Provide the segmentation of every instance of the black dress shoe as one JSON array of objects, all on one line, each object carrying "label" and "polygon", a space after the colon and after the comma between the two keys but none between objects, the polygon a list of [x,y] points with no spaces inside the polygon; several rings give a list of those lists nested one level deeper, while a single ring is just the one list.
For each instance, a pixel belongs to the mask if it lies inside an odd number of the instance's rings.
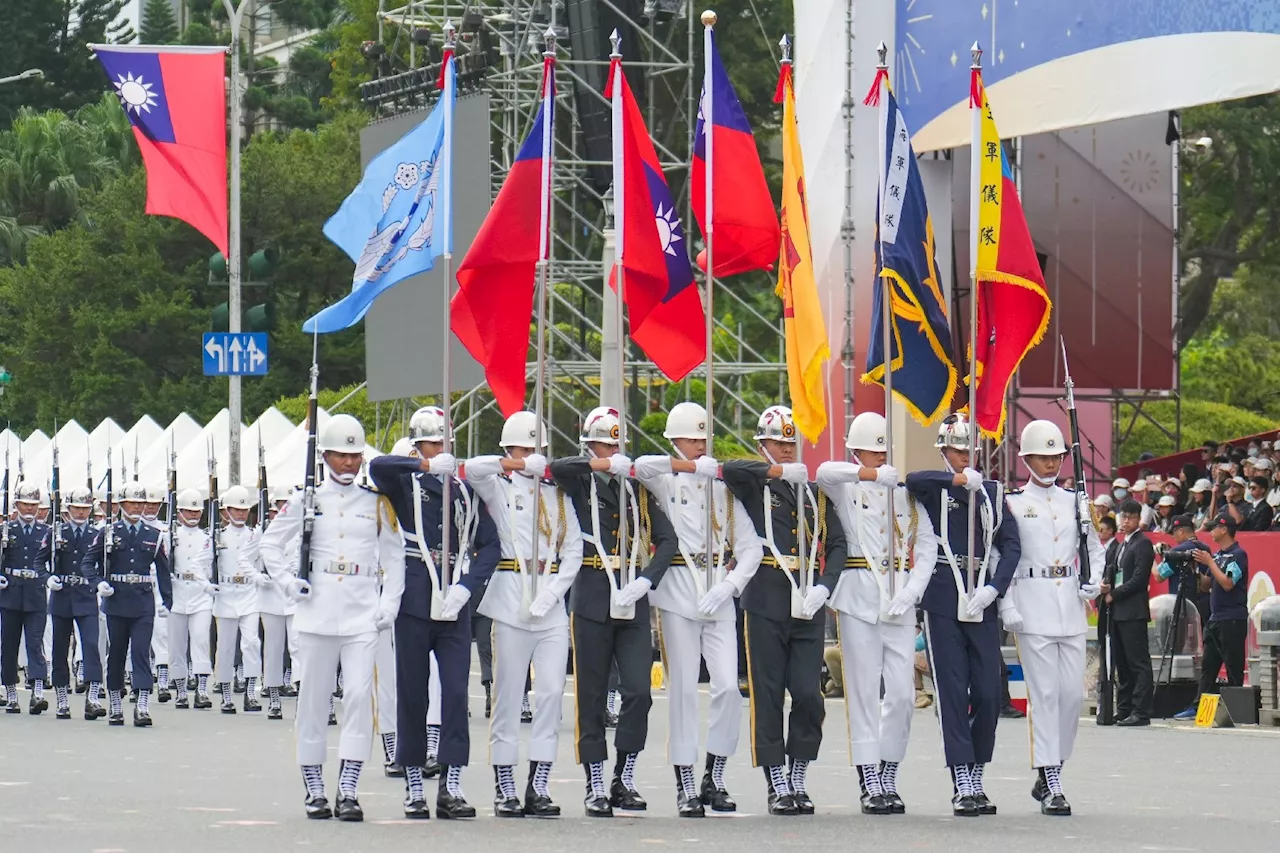
[{"label": "black dress shoe", "polygon": [[466,801],[464,797],[451,795],[447,790],[441,790],[437,792],[436,808],[438,817],[442,819],[467,819],[476,817],[476,809]]},{"label": "black dress shoe", "polygon": [[792,796],[797,808],[799,814],[804,815],[811,815],[815,813],[815,806],[813,801],[806,792],[802,791],[793,792]]},{"label": "black dress shoe", "polygon": [[709,806],[714,812],[736,812],[736,803],[725,789],[715,787],[710,772],[706,772],[702,780],[700,794],[700,798],[704,805]]},{"label": "black dress shoe", "polygon": [[605,722],[605,727],[608,729],[616,729],[618,722],[618,715],[612,712],[606,711]]},{"label": "black dress shoe", "polygon": [[647,811],[647,803],[638,791],[627,788],[620,778],[615,777],[612,782],[610,792],[610,805],[615,808],[626,811]]},{"label": "black dress shoe", "polygon": [[494,801],[494,811],[495,817],[502,818],[523,818],[525,813],[518,798],[514,797],[504,798],[499,794]]},{"label": "black dress shoe", "polygon": [[233,715],[237,713],[233,698],[229,696],[225,696],[223,701],[220,707],[221,713]]},{"label": "black dress shoe", "polygon": [[131,690],[129,694],[129,700],[131,704],[136,704],[138,695],[136,690]]},{"label": "black dress shoe", "polygon": [[86,702],[84,710],[84,716],[86,720],[92,721],[107,715],[107,710],[100,704],[90,702]]},{"label": "black dress shoe", "polygon": [[790,816],[798,815],[799,811],[794,799],[793,795],[789,794],[780,795],[770,789],[767,797],[768,809],[769,815]]},{"label": "black dress shoe", "polygon": [[308,796],[305,801],[304,805],[306,816],[310,819],[328,819],[332,817],[332,811],[326,798],[322,796]]},{"label": "black dress shoe", "polygon": [[6,704],[5,711],[8,714],[21,714],[21,708],[19,703],[16,699]]},{"label": "black dress shoe", "polygon": [[77,678],[75,682],[74,692],[77,694],[82,694],[87,692],[89,683]]},{"label": "black dress shoe", "polygon": [[1039,773],[1031,791],[1031,795],[1037,802],[1041,802],[1048,794],[1048,788],[1043,773]]},{"label": "black dress shoe", "polygon": [[187,682],[187,690],[191,693],[195,693],[198,688],[198,679],[193,675],[188,677]]},{"label": "black dress shoe", "polygon": [[270,694],[270,689],[265,683],[265,679],[264,679],[260,688],[259,693],[259,698],[268,698]]},{"label": "black dress shoe", "polygon": [[1135,714],[1129,716],[1116,722],[1116,726],[1127,727],[1133,727],[1150,726],[1150,720],[1146,717],[1141,717]]},{"label": "black dress shoe", "polygon": [[1001,718],[1012,719],[1020,719],[1026,717],[1026,713],[1023,711],[1010,704],[1001,708],[999,715]]},{"label": "black dress shoe", "polygon": [[549,796],[538,794],[531,789],[526,791],[523,809],[525,815],[542,818],[548,818],[559,817],[561,813],[560,807],[553,802]]},{"label": "black dress shoe", "polygon": [[[246,692],[246,681],[242,678],[235,678],[233,685],[233,692],[238,694]],[[339,808],[341,805],[341,797],[339,800]]]},{"label": "black dress shoe", "polygon": [[162,704],[168,703],[172,697],[171,692],[166,688],[160,688],[157,694],[157,699]]},{"label": "black dress shoe", "polygon": [[437,756],[428,754],[423,767],[423,775],[425,779],[432,779],[441,775],[442,767],[439,762]]},{"label": "black dress shoe", "polygon": [[135,709],[133,715],[133,725],[136,727],[148,727],[152,726],[152,720],[148,712],[141,712]]},{"label": "black dress shoe", "polygon": [[214,691],[220,695],[224,694],[223,686],[223,682],[214,682]]},{"label": "black dress shoe", "polygon": [[58,719],[71,719],[71,713],[68,707],[58,707],[55,716]]},{"label": "black dress shoe", "polygon": [[122,712],[110,713],[108,725],[113,726],[124,726],[124,716]]},{"label": "black dress shoe", "polygon": [[1070,805],[1063,794],[1052,794],[1045,797],[1041,802],[1041,814],[1049,816],[1071,816],[1072,812]]},{"label": "black dress shoe", "polygon": [[196,694],[193,704],[194,709],[212,709],[212,702],[209,696],[200,694]]},{"label": "black dress shoe", "polygon": [[613,810],[608,798],[604,796],[598,796],[589,790],[584,800],[584,810],[587,817],[604,818],[613,816]]},{"label": "black dress shoe", "polygon": [[286,697],[297,697],[298,693],[297,688],[292,684],[288,684],[281,688],[280,695]]},{"label": "black dress shoe", "polygon": [[338,724],[336,712],[330,712],[328,719],[327,726],[337,726]]},{"label": "black dress shoe", "polygon": [[279,705],[273,705],[268,707],[267,719],[274,720],[280,720],[283,718],[282,709]]},{"label": "black dress shoe", "polygon": [[421,799],[404,802],[403,810],[405,818],[420,820],[428,820],[430,816],[429,808],[425,800]]},{"label": "black dress shoe", "polygon": [[978,816],[980,813],[976,802],[972,795],[962,795],[957,793],[953,797],[952,801],[953,811],[953,816],[964,817]]},{"label": "black dress shoe", "polygon": [[997,807],[988,797],[985,793],[976,793],[973,798],[978,808],[980,815],[990,816],[997,814]]},{"label": "black dress shoe", "polygon": [[528,724],[532,723],[533,717],[532,709],[522,708],[519,721],[523,724]]},{"label": "black dress shoe", "polygon": [[332,695],[336,699],[342,700],[343,696],[343,688],[339,685],[334,691]]},{"label": "black dress shoe", "polygon": [[906,814],[905,804],[900,795],[896,792],[886,793],[882,796],[889,807],[892,814]]},{"label": "black dress shoe", "polygon": [[43,698],[37,699],[33,694],[29,702],[28,714],[37,715],[48,709],[49,705],[47,700]]},{"label": "black dress shoe", "polygon": [[403,767],[392,762],[384,762],[384,775],[389,778],[404,778],[406,774]]},{"label": "black dress shoe", "polygon": [[174,702],[175,709],[190,709],[190,701],[187,694],[184,694]]},{"label": "black dress shoe", "polygon": [[357,799],[353,797],[345,797],[340,794],[337,801],[334,813],[339,821],[350,822],[362,822],[364,818],[364,813]]},{"label": "black dress shoe", "polygon": [[248,713],[259,712],[261,711],[261,705],[257,698],[246,692],[243,703],[243,710]]},{"label": "black dress shoe", "polygon": [[703,802],[700,797],[689,797],[682,789],[677,792],[677,812],[679,817],[686,818],[701,818],[705,817],[705,808]]},{"label": "black dress shoe", "polygon": [[891,807],[885,799],[883,795],[874,795],[863,793],[860,798],[860,806],[862,814],[873,815],[887,815],[891,814]]}]

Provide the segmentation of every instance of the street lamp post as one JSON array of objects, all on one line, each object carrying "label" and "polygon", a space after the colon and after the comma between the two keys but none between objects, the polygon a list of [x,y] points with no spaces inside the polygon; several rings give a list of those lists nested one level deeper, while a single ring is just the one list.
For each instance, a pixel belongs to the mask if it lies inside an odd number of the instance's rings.
[{"label": "street lamp post", "polygon": [[31,68],[23,71],[16,75],[0,78],[0,85],[32,79],[43,79],[44,73],[41,69],[35,68]]},{"label": "street lamp post", "polygon": [[[241,137],[242,133],[239,52],[241,25],[243,13],[250,3],[239,0],[222,0],[230,22],[231,31],[230,52],[230,100],[229,111],[230,171],[229,232],[227,271],[229,287],[228,310],[228,333],[237,335],[241,330],[241,176]],[[241,376],[232,374],[229,379],[228,407],[229,419],[228,474],[232,485],[240,484],[242,401]],[[250,51],[254,47],[251,34]]]}]

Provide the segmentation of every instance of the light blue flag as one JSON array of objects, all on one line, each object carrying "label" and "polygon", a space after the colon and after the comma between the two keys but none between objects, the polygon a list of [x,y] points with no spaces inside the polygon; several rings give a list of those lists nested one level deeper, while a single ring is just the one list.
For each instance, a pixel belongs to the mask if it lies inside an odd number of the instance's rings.
[{"label": "light blue flag", "polygon": [[325,308],[302,324],[305,333],[330,333],[351,327],[363,318],[377,297],[405,278],[431,269],[437,256],[452,252],[451,202],[452,188],[452,130],[456,88],[454,62],[446,61],[444,89],[438,102],[424,121],[370,162],[360,183],[323,227],[324,234],[356,262],[351,294]]}]

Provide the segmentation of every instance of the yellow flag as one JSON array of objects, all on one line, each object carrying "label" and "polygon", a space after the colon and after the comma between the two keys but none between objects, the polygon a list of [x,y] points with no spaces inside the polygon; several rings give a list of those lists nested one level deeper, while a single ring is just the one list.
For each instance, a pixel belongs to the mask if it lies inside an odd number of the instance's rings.
[{"label": "yellow flag", "polygon": [[784,106],[783,127],[783,174],[781,228],[782,232],[777,293],[782,297],[790,398],[795,423],[800,432],[812,443],[816,443],[827,424],[824,398],[825,382],[825,363],[830,357],[827,334],[815,280],[808,228],[803,162],[798,132],[790,63],[784,60],[778,90]]}]

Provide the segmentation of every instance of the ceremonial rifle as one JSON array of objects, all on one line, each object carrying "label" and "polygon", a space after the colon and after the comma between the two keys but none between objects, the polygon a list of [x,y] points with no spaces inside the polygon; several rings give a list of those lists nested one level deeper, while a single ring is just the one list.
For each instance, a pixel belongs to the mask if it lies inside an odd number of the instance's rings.
[{"label": "ceremonial rifle", "polygon": [[168,480],[168,553],[172,570],[176,544],[176,522],[177,508],[176,504],[177,488],[176,449],[173,436],[171,434],[171,451],[169,455]]},{"label": "ceremonial rifle", "polygon": [[310,557],[311,543],[316,514],[315,504],[317,431],[318,419],[318,364],[317,360],[318,332],[313,347],[313,361],[310,373],[310,393],[308,404],[306,466],[303,493],[303,522],[299,553],[298,578],[304,581],[308,579],[311,571]]},{"label": "ceremonial rifle", "polygon": [[258,449],[258,519],[261,532],[265,532],[268,525],[268,513],[270,508],[269,491],[265,462],[264,449],[259,434]]},{"label": "ceremonial rifle", "polygon": [[3,480],[1,487],[3,491],[2,506],[3,516],[0,520],[0,564],[2,564],[5,544],[7,540],[7,528],[11,510],[10,505],[10,454],[8,441],[6,441]]},{"label": "ceremonial rifle", "polygon": [[113,539],[114,505],[113,482],[113,459],[112,448],[108,447],[107,455],[106,492],[104,543],[103,572],[105,576],[110,570],[109,558],[112,552]]},{"label": "ceremonial rifle", "polygon": [[220,577],[219,568],[219,537],[220,527],[219,523],[220,507],[216,461],[213,450],[211,437],[207,449],[209,488],[208,508],[210,537],[213,551],[211,570],[215,585]]},{"label": "ceremonial rifle", "polygon": [[56,437],[52,447],[51,496],[51,510],[50,521],[52,528],[50,559],[50,574],[58,574],[58,554],[62,543],[60,477],[59,456]]}]

